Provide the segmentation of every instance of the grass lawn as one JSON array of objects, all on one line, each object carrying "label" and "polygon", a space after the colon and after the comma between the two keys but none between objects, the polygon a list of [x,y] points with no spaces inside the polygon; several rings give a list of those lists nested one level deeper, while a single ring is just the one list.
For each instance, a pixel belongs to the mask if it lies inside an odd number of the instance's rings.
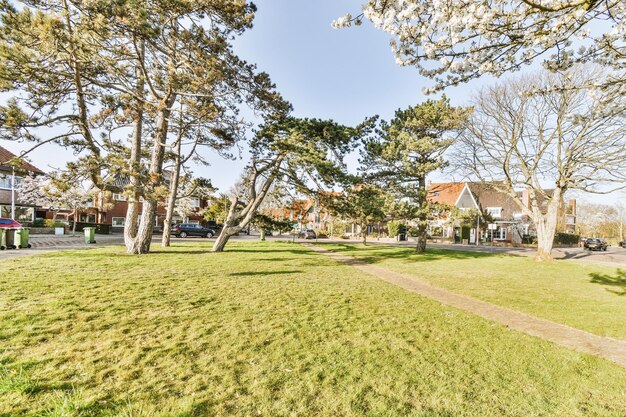
[{"label": "grass lawn", "polygon": [[539,263],[530,258],[516,256],[443,250],[431,248],[423,255],[416,254],[413,248],[384,245],[329,244],[323,246],[327,249],[353,256],[374,264],[427,281],[432,284],[502,306],[584,330],[603,336],[626,339],[626,270],[607,266],[584,263],[559,261]]},{"label": "grass lawn", "polygon": [[224,254],[207,253],[210,243],[189,243],[141,257],[124,255],[119,246],[0,261],[0,416],[389,416],[524,416],[626,416],[626,370],[601,359],[573,352],[431,301],[361,273],[297,245],[284,243],[233,243]]}]

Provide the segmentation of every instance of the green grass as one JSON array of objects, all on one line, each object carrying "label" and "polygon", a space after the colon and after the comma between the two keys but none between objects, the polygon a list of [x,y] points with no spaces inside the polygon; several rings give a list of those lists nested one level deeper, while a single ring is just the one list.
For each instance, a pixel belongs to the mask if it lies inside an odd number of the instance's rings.
[{"label": "green grass", "polygon": [[610,362],[567,350],[412,294],[293,244],[263,243],[233,243],[225,254],[208,253],[209,244],[186,244],[144,256],[126,256],[120,248],[103,248],[0,261],[0,416],[423,416],[622,416],[626,414],[626,371]]},{"label": "green grass", "polygon": [[329,244],[325,248],[362,259],[367,262],[415,277],[441,287],[499,305],[581,329],[603,336],[626,339],[626,270],[608,266],[568,261],[559,261],[539,263],[530,258],[506,255],[442,250],[429,248],[425,255],[418,255],[413,248],[384,245],[371,245]]}]

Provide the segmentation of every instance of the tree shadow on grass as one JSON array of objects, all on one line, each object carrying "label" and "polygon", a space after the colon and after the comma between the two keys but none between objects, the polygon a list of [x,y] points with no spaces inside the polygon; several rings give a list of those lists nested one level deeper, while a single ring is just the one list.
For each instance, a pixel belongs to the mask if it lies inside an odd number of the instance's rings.
[{"label": "tree shadow on grass", "polygon": [[283,271],[249,271],[237,272],[228,274],[228,276],[237,277],[255,276],[278,275],[285,275],[290,274],[305,273],[301,270],[285,270]]},{"label": "tree shadow on grass", "polygon": [[618,289],[614,290],[606,287],[606,290],[619,296],[626,296],[626,270],[622,269],[617,269],[616,275],[613,276],[608,274],[591,273],[591,283],[599,284],[605,286],[615,287]]}]

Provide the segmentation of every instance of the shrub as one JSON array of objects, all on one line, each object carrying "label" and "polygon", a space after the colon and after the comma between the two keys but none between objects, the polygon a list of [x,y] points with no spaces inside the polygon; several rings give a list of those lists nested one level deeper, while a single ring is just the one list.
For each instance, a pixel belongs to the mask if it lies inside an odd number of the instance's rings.
[{"label": "shrub", "polygon": [[388,234],[390,238],[394,238],[394,237],[398,236],[399,233],[403,233],[406,232],[406,225],[403,223],[399,221],[390,221],[387,226],[388,228]]},{"label": "shrub", "polygon": [[417,227],[412,227],[408,229],[408,235],[411,237],[417,237],[419,233]]},{"label": "shrub", "polygon": [[560,232],[555,235],[554,239],[554,243],[556,244],[571,245],[577,245],[581,236],[577,235],[578,234],[564,233]]},{"label": "shrub", "polygon": [[54,220],[50,219],[46,219],[45,221],[44,219],[44,227],[54,228],[55,227],[64,227],[65,225],[65,224],[59,221]]},{"label": "shrub", "polygon": [[334,221],[332,224],[332,228],[331,228],[333,237],[334,236],[338,236],[343,237],[343,235],[347,233],[347,224],[343,222],[339,221]]},{"label": "shrub", "polygon": [[318,238],[328,238],[329,233],[327,230],[321,229],[316,229],[315,231]]}]

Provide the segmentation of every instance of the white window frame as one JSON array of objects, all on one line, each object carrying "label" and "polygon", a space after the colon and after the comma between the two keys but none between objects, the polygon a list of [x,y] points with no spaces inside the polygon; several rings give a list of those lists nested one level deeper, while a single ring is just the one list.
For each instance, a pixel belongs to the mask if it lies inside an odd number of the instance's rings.
[{"label": "white window frame", "polygon": [[[112,220],[112,227],[124,227],[125,225],[125,217],[112,217],[111,222]],[[121,219],[121,222],[117,222],[117,224],[116,225],[116,220],[118,220]]]},{"label": "white window frame", "polygon": [[[488,214],[494,218],[502,218],[502,207],[487,207],[487,214]],[[494,213],[497,211],[497,214]]]},{"label": "white window frame", "polygon": [[201,202],[200,198],[195,197],[191,197],[190,199],[190,203],[191,207],[196,208],[200,208],[201,206]]},{"label": "white window frame", "polygon": [[123,202],[127,201],[127,198],[122,194],[117,193],[113,193],[112,196],[113,200],[118,201],[123,201]]},{"label": "white window frame", "polygon": [[[12,174],[8,173],[0,173],[0,189],[7,190],[12,190]],[[18,176],[16,174],[15,179],[15,184],[14,184],[16,189],[18,188],[23,178],[24,177]],[[3,181],[7,181],[4,184],[3,186]]]},{"label": "white window frame", "polygon": [[499,226],[498,229],[494,230],[493,233],[493,239],[499,241],[503,241],[507,239],[507,228],[505,227]]}]

